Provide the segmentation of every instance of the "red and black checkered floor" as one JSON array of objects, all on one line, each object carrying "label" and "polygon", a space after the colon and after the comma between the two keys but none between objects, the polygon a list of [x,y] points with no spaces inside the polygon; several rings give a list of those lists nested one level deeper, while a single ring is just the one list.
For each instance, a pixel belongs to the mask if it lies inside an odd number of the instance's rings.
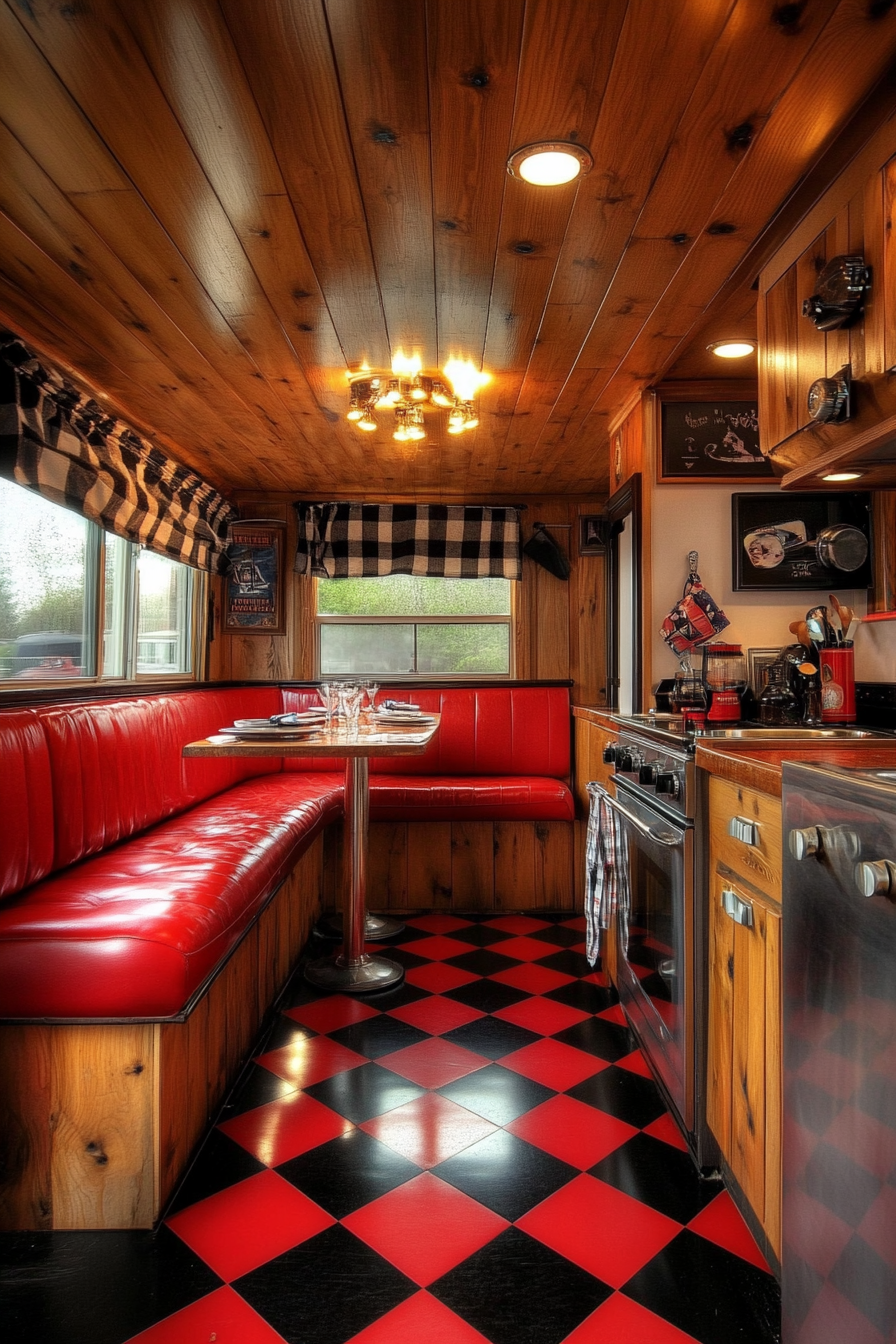
[{"label": "red and black checkered floor", "polygon": [[700,1180],[605,981],[584,959],[582,919],[511,916],[481,919],[431,915],[412,920],[389,953],[406,967],[405,985],[367,999],[317,994],[298,976],[259,1052],[158,1233],[50,1234],[5,1239],[9,1341],[47,1344],[207,1344],[562,1344],[769,1344],[779,1338],[778,1288],[728,1194],[717,1184]]}]

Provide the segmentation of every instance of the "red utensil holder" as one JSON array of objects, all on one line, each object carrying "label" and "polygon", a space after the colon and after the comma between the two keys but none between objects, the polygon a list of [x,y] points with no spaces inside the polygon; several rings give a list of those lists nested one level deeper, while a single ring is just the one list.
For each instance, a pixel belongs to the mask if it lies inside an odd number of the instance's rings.
[{"label": "red utensil holder", "polygon": [[822,723],[841,723],[854,721],[856,716],[854,665],[854,652],[852,648],[824,648],[819,651],[819,659],[822,689]]}]

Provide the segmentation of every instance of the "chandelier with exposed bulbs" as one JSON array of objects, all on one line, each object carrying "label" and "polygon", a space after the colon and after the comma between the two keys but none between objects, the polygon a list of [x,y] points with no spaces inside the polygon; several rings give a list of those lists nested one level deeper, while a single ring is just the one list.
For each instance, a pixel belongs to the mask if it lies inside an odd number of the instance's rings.
[{"label": "chandelier with exposed bulbs", "polygon": [[480,423],[474,401],[480,387],[490,380],[490,375],[480,372],[470,360],[452,359],[446,362],[440,378],[422,374],[422,361],[418,356],[406,357],[400,348],[393,356],[391,374],[365,368],[348,374],[350,389],[350,406],[346,417],[362,431],[373,432],[379,427],[377,413],[391,412],[394,418],[393,439],[399,442],[419,441],[426,437],[424,411],[434,408],[446,409],[448,433],[459,434],[473,429]]}]

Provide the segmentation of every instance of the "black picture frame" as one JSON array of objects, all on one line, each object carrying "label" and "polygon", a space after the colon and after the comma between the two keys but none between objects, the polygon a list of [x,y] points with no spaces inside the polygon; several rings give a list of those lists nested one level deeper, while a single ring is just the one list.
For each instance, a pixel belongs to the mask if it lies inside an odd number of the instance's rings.
[{"label": "black picture frame", "polygon": [[684,383],[680,386],[660,385],[656,401],[659,451],[657,455],[657,483],[662,484],[682,483],[697,484],[748,484],[774,481],[775,475],[771,462],[761,453],[759,439],[758,403],[755,385],[738,381],[726,384],[722,382]]},{"label": "black picture frame", "polygon": [[265,520],[241,520],[231,526],[228,554],[230,565],[224,581],[223,630],[230,633],[269,635],[285,633],[284,575],[283,564],[285,525],[281,522]]},{"label": "black picture frame", "polygon": [[607,547],[607,520],[605,516],[596,514],[579,516],[579,538],[578,551],[579,555],[605,555]]},{"label": "black picture frame", "polygon": [[[869,492],[821,493],[750,493],[732,494],[732,586],[735,591],[824,591],[848,589],[858,590],[870,588],[873,582],[871,514],[871,497]],[[858,529],[867,540],[867,557],[857,569],[847,570],[823,563],[819,555],[818,538],[827,529],[843,526]]]}]

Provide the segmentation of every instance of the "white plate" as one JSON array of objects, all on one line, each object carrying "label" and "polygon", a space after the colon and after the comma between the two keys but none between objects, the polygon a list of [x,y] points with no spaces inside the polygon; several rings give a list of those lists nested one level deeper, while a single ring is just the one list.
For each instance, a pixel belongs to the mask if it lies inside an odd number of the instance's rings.
[{"label": "white plate", "polygon": [[242,728],[235,725],[219,729],[219,733],[242,740],[271,741],[283,741],[305,737],[317,731],[316,725],[303,725],[282,728],[270,725],[266,727],[250,727]]},{"label": "white plate", "polygon": [[412,724],[431,724],[436,721],[434,716],[420,713],[401,713],[397,711],[384,711],[375,715],[375,721],[378,725],[399,724],[405,725]]}]

